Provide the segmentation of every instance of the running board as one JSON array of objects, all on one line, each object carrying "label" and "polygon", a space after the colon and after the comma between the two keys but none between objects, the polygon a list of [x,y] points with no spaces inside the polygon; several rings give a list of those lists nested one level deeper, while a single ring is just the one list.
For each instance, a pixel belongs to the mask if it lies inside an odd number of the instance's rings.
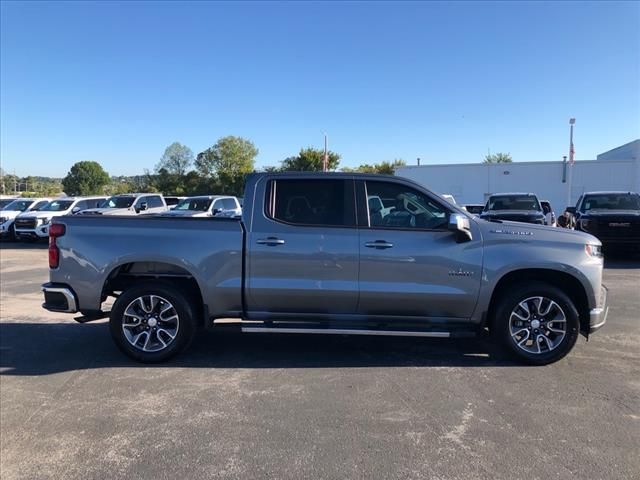
[{"label": "running board", "polygon": [[299,328],[277,327],[260,327],[242,326],[240,330],[244,333],[282,333],[305,334],[334,334],[357,335],[401,336],[406,337],[423,337],[446,338],[451,337],[451,332],[445,331],[410,331],[388,330],[345,329],[327,328]]}]

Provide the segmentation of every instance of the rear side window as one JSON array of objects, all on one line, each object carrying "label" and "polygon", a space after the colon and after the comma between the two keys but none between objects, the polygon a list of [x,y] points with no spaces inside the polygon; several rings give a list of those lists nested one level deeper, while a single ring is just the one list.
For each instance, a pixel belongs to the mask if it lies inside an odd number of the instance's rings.
[{"label": "rear side window", "polygon": [[353,196],[353,182],[349,180],[327,180],[323,179],[303,180],[290,179],[292,180],[272,180],[267,191],[267,215],[275,220],[296,225],[347,227],[355,226],[355,212]]}]

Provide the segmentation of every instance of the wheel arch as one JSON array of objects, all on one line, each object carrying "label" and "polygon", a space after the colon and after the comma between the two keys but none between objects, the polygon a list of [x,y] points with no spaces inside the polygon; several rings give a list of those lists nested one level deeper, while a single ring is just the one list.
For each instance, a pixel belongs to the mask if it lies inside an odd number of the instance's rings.
[{"label": "wheel arch", "polygon": [[485,318],[484,325],[491,329],[495,316],[496,310],[500,300],[506,292],[517,284],[521,284],[525,282],[540,282],[547,283],[561,290],[568,295],[573,302],[578,312],[580,321],[580,329],[581,333],[586,334],[589,328],[589,302],[586,290],[580,279],[569,273],[562,271],[544,268],[526,268],[511,271],[503,275],[497,282],[493,290]]},{"label": "wheel arch", "polygon": [[112,267],[110,272],[106,276],[102,287],[101,300],[104,301],[108,295],[116,296],[116,292],[123,291],[133,285],[139,283],[141,279],[159,280],[180,290],[195,304],[197,315],[203,325],[208,319],[207,308],[203,300],[203,290],[196,277],[190,270],[181,265],[166,261],[146,260],[135,260],[133,261],[126,261]]}]

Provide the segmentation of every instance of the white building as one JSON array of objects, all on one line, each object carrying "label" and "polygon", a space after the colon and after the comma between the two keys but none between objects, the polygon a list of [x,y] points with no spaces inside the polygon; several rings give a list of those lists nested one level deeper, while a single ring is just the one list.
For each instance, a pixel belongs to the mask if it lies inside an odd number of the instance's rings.
[{"label": "white building", "polygon": [[549,200],[557,214],[561,213],[567,205],[569,194],[569,175],[571,175],[570,205],[574,205],[580,195],[587,191],[615,190],[640,192],[640,139],[639,139],[598,155],[596,160],[584,160],[576,161],[573,167],[567,166],[562,161],[520,162],[497,164],[460,164],[407,166],[396,169],[396,175],[411,179],[440,194],[450,194],[454,196],[458,204],[482,204],[490,194],[504,192],[529,192],[537,194],[539,198]]}]

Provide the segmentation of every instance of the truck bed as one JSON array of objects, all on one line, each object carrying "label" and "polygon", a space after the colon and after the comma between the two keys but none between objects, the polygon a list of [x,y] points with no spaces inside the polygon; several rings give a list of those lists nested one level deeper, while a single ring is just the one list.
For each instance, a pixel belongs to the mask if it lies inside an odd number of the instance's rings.
[{"label": "truck bed", "polygon": [[103,298],[103,287],[113,273],[125,269],[135,276],[161,277],[166,276],[182,276],[198,283],[205,305],[211,315],[238,315],[242,309],[242,288],[244,227],[240,219],[220,218],[185,218],[154,216],[65,216],[54,219],[53,223],[64,224],[66,228],[65,234],[57,239],[57,245],[60,250],[60,267],[51,271],[51,283],[72,283],[78,298],[82,299],[77,308],[83,312],[99,311]]}]

